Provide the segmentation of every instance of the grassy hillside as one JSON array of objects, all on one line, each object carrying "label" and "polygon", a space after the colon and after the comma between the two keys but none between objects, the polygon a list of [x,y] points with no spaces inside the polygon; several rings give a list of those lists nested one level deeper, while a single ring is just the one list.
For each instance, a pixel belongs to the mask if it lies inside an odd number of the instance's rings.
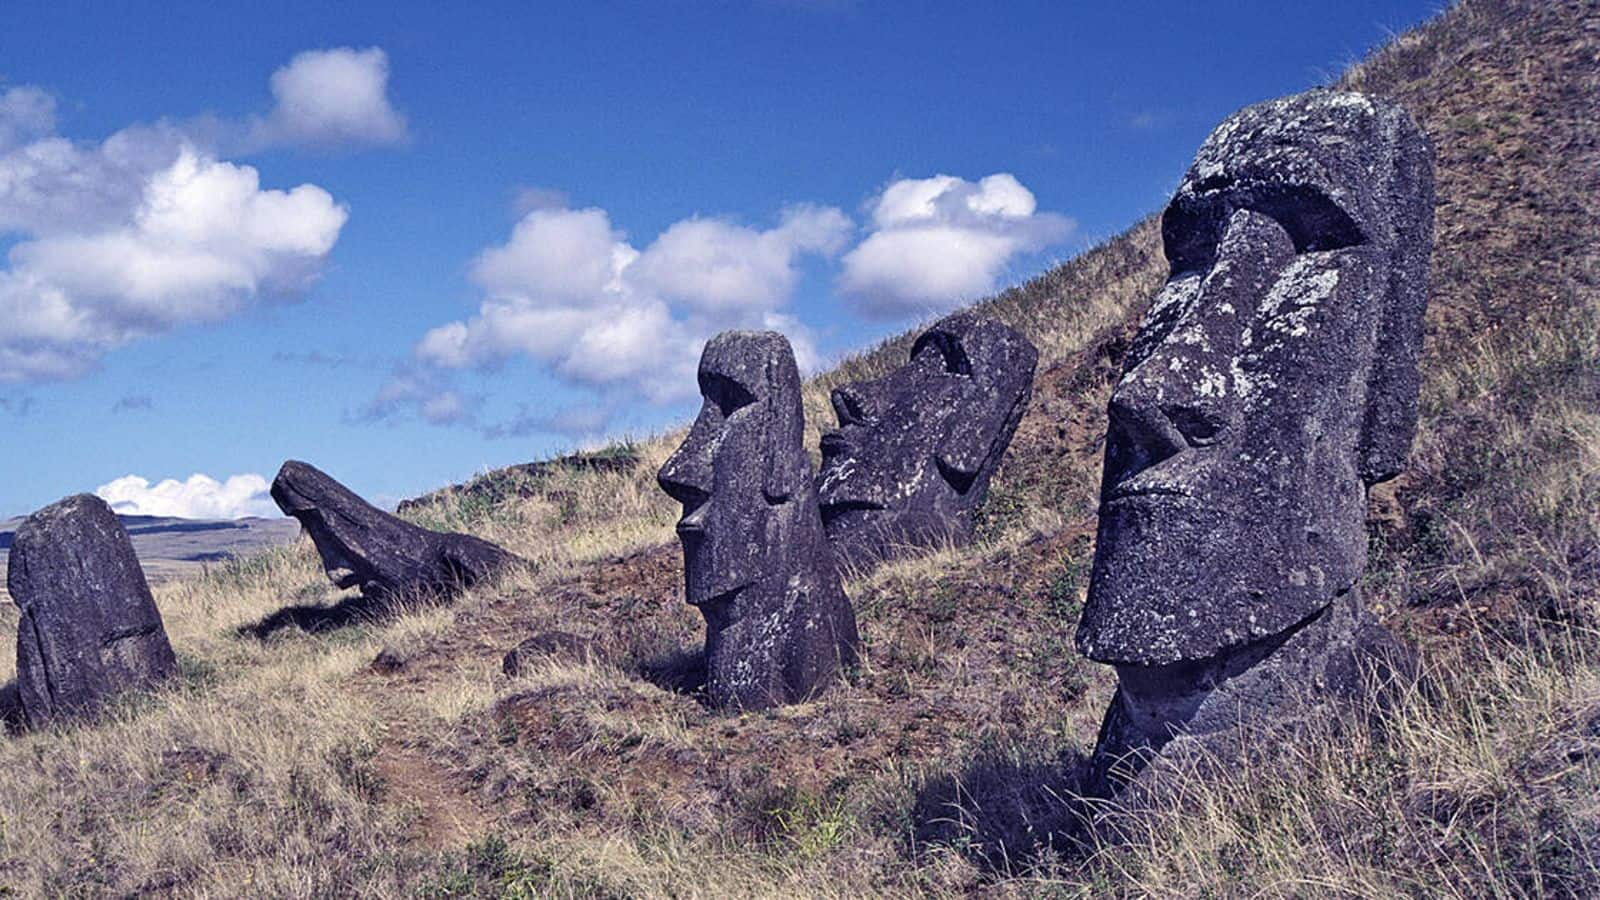
[{"label": "grassy hillside", "polygon": [[[239,631],[283,607],[337,602],[305,543],[157,590],[185,674],[180,687],[126,704],[92,725],[0,739],[0,882],[18,894],[253,896],[1040,896],[1595,896],[1600,886],[1600,116],[1600,2],[1468,0],[1345,73],[1342,84],[1397,98],[1417,116],[1437,146],[1439,203],[1420,430],[1408,473],[1373,497],[1368,597],[1388,624],[1424,649],[1430,686],[1380,716],[1321,722],[1319,737],[1213,780],[1188,779],[1170,807],[1118,818],[1118,840],[1066,843],[1072,763],[1089,745],[1112,686],[1109,671],[1078,659],[1071,646],[1091,548],[1106,396],[1141,308],[1165,276],[1153,219],[983,306],[1031,335],[1044,353],[1034,399],[983,513],[980,543],[893,564],[849,582],[866,645],[861,671],[821,701],[762,715],[718,716],[676,690],[702,635],[700,615],[682,603],[675,506],[652,482],[676,436],[640,443],[637,466],[517,472],[409,511],[420,523],[481,533],[536,561],[534,569],[460,599],[313,634],[286,628],[261,639]],[[811,444],[828,423],[827,388],[902,360],[905,337],[844,363],[806,387]],[[588,640],[588,652],[538,659],[516,679],[501,674],[500,655],[525,636],[556,629]]]}]

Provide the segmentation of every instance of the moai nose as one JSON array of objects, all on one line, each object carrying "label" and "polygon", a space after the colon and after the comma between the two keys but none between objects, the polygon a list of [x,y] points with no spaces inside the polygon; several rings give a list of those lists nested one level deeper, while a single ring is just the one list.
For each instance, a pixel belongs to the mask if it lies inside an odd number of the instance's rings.
[{"label": "moai nose", "polygon": [[714,486],[714,470],[712,462],[712,442],[698,420],[685,441],[662,466],[657,475],[657,482],[663,491],[683,505],[686,515],[703,505],[709,498]]},{"label": "moai nose", "polygon": [[1160,390],[1154,390],[1148,381],[1139,377],[1137,368],[1116,388],[1109,405],[1107,474],[1113,476],[1112,480],[1120,482],[1181,452],[1188,444],[1183,435],[1163,409]]}]

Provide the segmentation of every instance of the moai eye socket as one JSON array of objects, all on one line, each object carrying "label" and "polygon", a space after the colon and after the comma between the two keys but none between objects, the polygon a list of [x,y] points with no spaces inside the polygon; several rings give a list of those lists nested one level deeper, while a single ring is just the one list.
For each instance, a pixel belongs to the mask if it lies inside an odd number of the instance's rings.
[{"label": "moai eye socket", "polygon": [[931,348],[940,354],[945,373],[971,377],[971,363],[959,339],[949,334],[930,331],[919,338],[911,354],[912,359],[916,359]]},{"label": "moai eye socket", "polygon": [[737,411],[755,402],[756,398],[753,392],[730,377],[715,373],[702,373],[700,378],[702,395],[715,406],[723,417],[727,418]]},{"label": "moai eye socket", "polygon": [[1334,250],[1365,243],[1367,239],[1359,225],[1334,199],[1321,190],[1305,185],[1269,185],[1255,189],[1241,207],[1265,214],[1276,220],[1291,237],[1297,253]]},{"label": "moai eye socket", "polygon": [[869,426],[875,423],[876,419],[870,412],[858,385],[846,385],[835,389],[830,394],[830,399],[840,426]]},{"label": "moai eye socket", "polygon": [[1208,271],[1215,263],[1218,247],[1230,219],[1237,210],[1249,210],[1275,219],[1289,235],[1297,253],[1335,250],[1366,243],[1368,238],[1354,218],[1328,193],[1312,185],[1276,184],[1225,185],[1215,178],[1202,182],[1196,189],[1174,199],[1163,216],[1163,238],[1173,277]]}]

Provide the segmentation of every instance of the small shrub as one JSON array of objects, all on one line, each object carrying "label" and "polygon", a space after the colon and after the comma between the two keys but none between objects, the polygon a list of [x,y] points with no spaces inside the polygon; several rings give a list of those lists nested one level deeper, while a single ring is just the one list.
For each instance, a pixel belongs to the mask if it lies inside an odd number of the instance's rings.
[{"label": "small shrub", "polygon": [[489,834],[469,844],[461,856],[447,855],[441,862],[440,869],[418,887],[418,896],[426,898],[498,898],[502,900],[526,900],[547,895],[555,868],[548,859],[524,857],[498,834]]},{"label": "small shrub", "polygon": [[810,860],[826,855],[845,843],[856,825],[855,817],[849,812],[842,797],[826,800],[805,792],[794,796],[788,804],[771,810],[770,814],[778,826],[779,832],[794,853],[802,859]]}]

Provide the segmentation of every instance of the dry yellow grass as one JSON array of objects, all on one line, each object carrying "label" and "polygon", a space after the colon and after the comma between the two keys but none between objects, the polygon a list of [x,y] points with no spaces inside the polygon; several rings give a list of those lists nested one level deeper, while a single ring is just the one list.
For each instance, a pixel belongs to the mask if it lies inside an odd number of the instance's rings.
[{"label": "dry yellow grass", "polygon": [[[850,580],[866,643],[864,663],[848,682],[816,702],[763,715],[717,716],[671,688],[700,637],[700,617],[681,603],[673,504],[652,482],[677,434],[632,443],[640,462],[619,472],[564,468],[484,494],[460,492],[410,514],[422,524],[482,534],[533,563],[448,605],[425,603],[321,633],[283,630],[262,641],[238,631],[286,606],[338,602],[304,543],[156,590],[183,672],[181,683],[72,728],[0,738],[0,886],[15,895],[728,897],[987,896],[1574,896],[1600,891],[1600,634],[1600,157],[1600,8],[1593,2],[1469,0],[1351,70],[1344,83],[1398,97],[1421,118],[1439,148],[1439,247],[1424,369],[1423,418],[1409,472],[1377,501],[1367,597],[1431,661],[1431,687],[1378,716],[1321,721],[1299,742],[1218,777],[1180,779],[1174,802],[1121,822],[1123,840],[1067,845],[1072,759],[1092,740],[1111,680],[1070,648],[1090,551],[1104,399],[1137,312],[1164,275],[1154,220],[984,305],[1030,335],[1044,352],[1035,398],[985,510],[977,546],[935,551]],[[904,336],[846,362],[806,386],[810,445],[828,421],[827,389],[896,364],[909,346]],[[536,661],[514,680],[499,672],[500,655],[530,632],[559,629],[589,642],[587,655]],[[381,650],[400,667],[384,675],[368,665]]]},{"label": "dry yellow grass", "polygon": [[1130,823],[1126,843],[1106,845],[1069,880],[1088,870],[1123,894],[1160,897],[1224,896],[1459,897],[1511,896],[1558,897],[1591,895],[1600,878],[1596,825],[1600,818],[1600,673],[1593,650],[1600,633],[1580,628],[1560,634],[1558,644],[1542,647],[1513,646],[1482,630],[1457,652],[1434,657],[1423,689],[1406,692],[1393,707],[1320,723],[1255,768],[1205,766],[1209,775],[1184,774],[1174,780],[1181,790],[1143,818]]}]

